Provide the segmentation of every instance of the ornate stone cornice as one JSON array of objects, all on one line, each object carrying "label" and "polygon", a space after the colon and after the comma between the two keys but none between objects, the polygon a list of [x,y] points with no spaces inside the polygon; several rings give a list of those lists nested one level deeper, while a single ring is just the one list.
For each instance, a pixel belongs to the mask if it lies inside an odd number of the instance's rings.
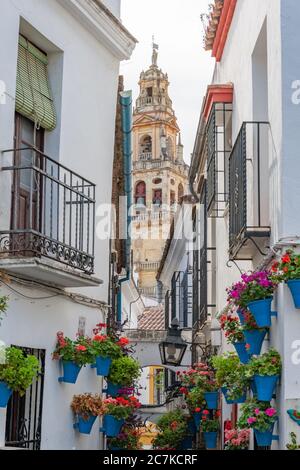
[{"label": "ornate stone cornice", "polygon": [[126,60],[130,58],[137,42],[137,41],[114,15],[110,11],[108,8],[103,5],[101,1],[97,0],[56,0],[67,10],[92,34],[116,57],[120,60]]}]

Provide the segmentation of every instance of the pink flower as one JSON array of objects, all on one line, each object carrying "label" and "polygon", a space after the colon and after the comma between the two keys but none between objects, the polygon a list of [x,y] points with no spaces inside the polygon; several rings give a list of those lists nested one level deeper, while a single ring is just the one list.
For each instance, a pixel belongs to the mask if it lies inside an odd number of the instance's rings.
[{"label": "pink flower", "polygon": [[258,420],[254,417],[251,417],[247,419],[248,424],[250,425],[256,422]]},{"label": "pink flower", "polygon": [[276,410],[273,408],[268,408],[265,412],[266,415],[270,417],[272,417],[276,414]]},{"label": "pink flower", "polygon": [[255,410],[255,414],[258,416],[260,413],[260,411],[257,407]]}]

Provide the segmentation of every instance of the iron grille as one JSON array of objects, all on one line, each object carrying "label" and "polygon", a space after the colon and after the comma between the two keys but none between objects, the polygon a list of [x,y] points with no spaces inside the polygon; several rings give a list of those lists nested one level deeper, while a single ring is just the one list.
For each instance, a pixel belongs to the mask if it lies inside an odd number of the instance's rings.
[{"label": "iron grille", "polygon": [[21,347],[22,351],[28,355],[33,355],[39,360],[40,368],[40,372],[37,378],[27,390],[24,397],[15,392],[10,399],[7,407],[6,424],[6,434],[5,445],[7,446],[23,448],[31,450],[40,450],[41,444],[42,415],[44,383],[45,357],[45,350]]},{"label": "iron grille", "polygon": [[229,243],[230,253],[232,258],[245,243],[249,239],[268,237],[270,233],[268,207],[268,169],[269,123],[265,122],[244,122],[239,133],[232,151],[229,162]]},{"label": "iron grille", "polygon": [[207,272],[207,265],[208,261],[207,256],[207,185],[205,181],[200,198],[200,225],[201,229],[200,236],[199,264],[199,277],[200,282],[199,303],[200,307],[199,316],[199,327],[203,326],[203,325],[207,320],[207,305],[208,301],[207,290],[208,285]]},{"label": "iron grille", "polygon": [[[95,185],[38,150],[30,147],[20,149],[8,150],[2,152],[7,159],[2,169],[12,181],[11,230],[0,231],[0,255],[47,257],[83,271],[91,275],[94,270],[95,197]],[[20,164],[14,164],[17,160]]]}]

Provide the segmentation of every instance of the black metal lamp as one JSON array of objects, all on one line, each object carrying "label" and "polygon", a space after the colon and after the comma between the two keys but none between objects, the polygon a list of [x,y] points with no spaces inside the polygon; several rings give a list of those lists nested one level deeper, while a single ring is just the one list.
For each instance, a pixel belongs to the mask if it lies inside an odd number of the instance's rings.
[{"label": "black metal lamp", "polygon": [[165,341],[161,342],[159,345],[161,360],[162,364],[165,365],[180,366],[185,352],[187,347],[187,343],[181,338],[181,331],[179,328],[179,323],[177,319],[173,319],[171,323],[171,327],[168,329],[168,333]]}]

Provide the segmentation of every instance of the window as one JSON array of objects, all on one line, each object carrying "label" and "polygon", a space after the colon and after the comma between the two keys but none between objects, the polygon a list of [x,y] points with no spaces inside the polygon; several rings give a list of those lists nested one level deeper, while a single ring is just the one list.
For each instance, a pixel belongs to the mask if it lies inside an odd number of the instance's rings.
[{"label": "window", "polygon": [[151,136],[147,135],[145,136],[143,136],[140,141],[140,159],[143,160],[150,160],[152,157],[152,140]]},{"label": "window", "polygon": [[171,137],[168,137],[167,142],[167,152],[168,158],[173,159],[174,155],[174,151],[173,140]]},{"label": "window", "polygon": [[148,97],[152,97],[153,95],[153,89],[152,87],[148,87],[146,88],[147,96]]},{"label": "window", "polygon": [[160,178],[154,178],[153,180],[153,184],[158,185],[156,184],[161,184],[162,183],[162,179]]},{"label": "window", "polygon": [[15,392],[10,399],[7,407],[6,424],[6,433],[5,446],[18,447],[33,450],[40,450],[41,442],[42,415],[43,403],[44,379],[45,357],[45,350],[41,349],[36,349],[21,347],[25,354],[36,356],[39,361],[41,370],[37,378],[27,390],[24,397]]},{"label": "window", "polygon": [[141,181],[136,184],[135,195],[135,203],[139,208],[146,206],[146,183],[143,181]]},{"label": "window", "polygon": [[162,190],[160,189],[157,189],[153,190],[153,202],[154,206],[160,207],[162,204]]},{"label": "window", "polygon": [[180,183],[178,187],[178,202],[181,202],[181,200],[184,194],[184,189],[182,183]]},{"label": "window", "polygon": [[172,191],[171,189],[170,194],[170,205],[173,206],[176,204],[176,196],[175,191]]}]

